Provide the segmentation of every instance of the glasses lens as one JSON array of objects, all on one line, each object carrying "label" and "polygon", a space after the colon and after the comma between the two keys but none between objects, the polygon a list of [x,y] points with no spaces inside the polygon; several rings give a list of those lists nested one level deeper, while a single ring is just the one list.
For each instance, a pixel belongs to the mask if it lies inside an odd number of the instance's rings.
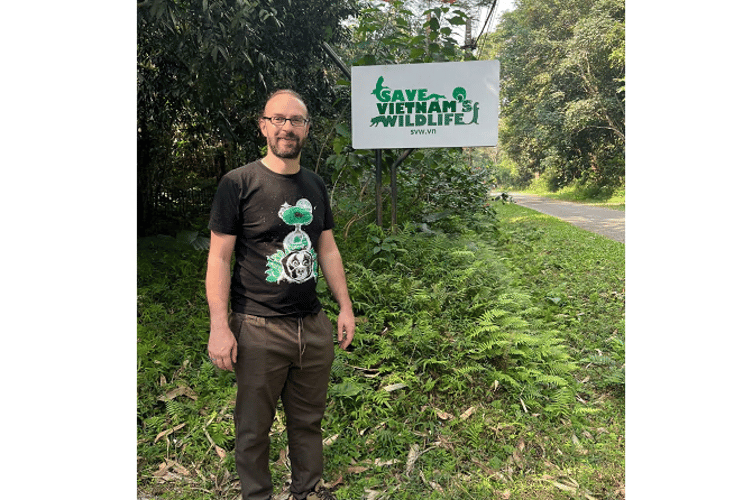
[{"label": "glasses lens", "polygon": [[287,118],[279,116],[275,116],[273,117],[263,117],[269,120],[276,126],[281,127],[289,120],[294,127],[302,127],[306,124],[308,120],[303,118],[298,117],[294,118]]}]

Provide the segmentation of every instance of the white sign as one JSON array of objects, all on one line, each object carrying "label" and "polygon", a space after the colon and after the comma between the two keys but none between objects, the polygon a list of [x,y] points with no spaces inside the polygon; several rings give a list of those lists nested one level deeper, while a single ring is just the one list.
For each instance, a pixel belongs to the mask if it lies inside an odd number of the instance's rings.
[{"label": "white sign", "polygon": [[499,60],[481,61],[352,67],[352,132],[353,148],[360,149],[497,146],[498,133],[499,93]]}]

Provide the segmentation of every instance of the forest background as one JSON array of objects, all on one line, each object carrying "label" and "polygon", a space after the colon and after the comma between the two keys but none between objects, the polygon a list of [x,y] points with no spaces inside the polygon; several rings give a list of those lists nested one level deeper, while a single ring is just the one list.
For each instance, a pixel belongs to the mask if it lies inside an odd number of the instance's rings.
[{"label": "forest background", "polygon": [[[567,186],[605,201],[624,186],[625,124],[625,12],[622,0],[520,1],[492,31],[485,19],[478,19],[474,38],[472,13],[495,2],[262,2],[149,0],[139,7],[138,124],[138,321],[138,483],[141,494],[175,498],[232,497],[238,493],[233,471],[232,376],[218,376],[205,358],[201,253],[191,258],[180,245],[206,250],[209,203],[223,174],[262,155],[265,145],[256,128],[256,118],[271,89],[290,87],[305,95],[314,122],[301,162],[322,176],[329,185],[341,249],[360,326],[352,356],[338,353],[332,373],[326,442],[327,475],[341,498],[532,498],[574,495],[624,498],[624,247],[604,240],[575,257],[562,255],[523,265],[513,255],[550,254],[557,238],[533,221],[502,230],[512,209],[489,201],[490,190],[541,184],[553,192]],[[374,152],[351,148],[349,83],[342,65],[415,64],[492,58],[501,61],[499,147],[421,149],[406,155],[399,151],[383,151],[385,187],[379,182]],[[289,476],[284,432],[273,431],[274,482],[281,490]],[[565,271],[591,273],[578,281],[563,279]]]},{"label": "forest background", "polygon": [[[625,2],[612,0],[555,2],[525,1],[502,17],[498,27],[492,31],[486,19],[471,19],[484,7],[491,14],[494,1],[412,2],[226,2],[150,0],[139,7],[138,56],[138,226],[141,237],[193,222],[193,210],[204,210],[221,175],[260,156],[265,145],[258,133],[255,119],[270,89],[292,87],[306,96],[314,119],[309,144],[302,160],[334,186],[337,182],[366,189],[375,163],[374,151],[354,151],[350,146],[349,84],[322,46],[327,42],[347,65],[407,64],[496,58],[501,62],[501,109],[499,147],[452,152],[466,156],[464,162],[489,175],[492,182],[507,187],[525,188],[536,178],[552,192],[569,185],[605,198],[624,186],[625,129]],[[438,161],[444,152],[430,151],[408,157],[399,170],[400,199],[408,202],[440,191],[440,196],[466,199],[465,193],[450,193],[438,188],[450,174],[458,181],[455,160]],[[386,152],[385,165],[394,162],[396,152]],[[414,191],[418,178],[424,193]],[[475,182],[457,182],[472,189]]]},{"label": "forest background", "polygon": [[[15,237],[2,250],[8,266],[5,283],[12,292],[5,302],[7,360],[2,366],[7,398],[16,410],[5,417],[19,431],[7,435],[7,448],[13,455],[4,492],[19,498],[41,498],[49,493],[39,486],[39,449],[56,465],[44,469],[46,483],[84,498],[133,498],[135,430],[133,426],[136,344],[132,318],[137,315],[132,290],[136,267],[135,244],[128,235],[136,234],[136,84],[133,75],[138,12],[131,5],[85,1],[68,4],[57,2],[11,3],[6,10],[8,25],[0,34],[6,51],[4,157],[10,167],[4,171],[5,186],[15,188],[0,201],[6,213],[49,222],[41,232],[38,227],[14,227]],[[730,497],[742,490],[746,464],[739,451],[751,447],[744,413],[724,404],[741,394],[748,338],[739,334],[747,299],[736,286],[751,277],[738,215],[745,213],[749,172],[744,167],[746,132],[742,118],[750,113],[750,101],[737,98],[746,92],[745,39],[750,6],[630,2],[627,9],[630,20],[630,214],[628,227],[630,256],[630,330],[641,332],[630,339],[630,362],[639,367],[630,374],[630,489],[641,497],[670,498]],[[735,181],[722,181],[723,216],[709,206],[708,171],[722,165]],[[28,321],[40,316],[40,283],[44,283],[44,318],[55,318],[57,328],[44,321]],[[45,203],[28,203],[29,170],[31,166],[36,197]],[[55,387],[41,398],[33,387],[49,388],[52,373]],[[703,370],[689,369],[686,360],[702,360]],[[53,419],[58,431],[43,433]],[[50,408],[65,408],[50,416]],[[675,217],[681,208],[688,216]]]}]

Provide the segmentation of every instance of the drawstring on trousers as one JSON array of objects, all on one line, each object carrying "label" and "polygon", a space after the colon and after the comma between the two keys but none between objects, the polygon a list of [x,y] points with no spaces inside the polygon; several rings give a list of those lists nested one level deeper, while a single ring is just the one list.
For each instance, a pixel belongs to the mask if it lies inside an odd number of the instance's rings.
[{"label": "drawstring on trousers", "polygon": [[298,335],[299,357],[299,363],[301,370],[303,367],[302,363],[302,359],[305,349],[305,345],[302,340],[303,318],[299,316],[298,321]]}]

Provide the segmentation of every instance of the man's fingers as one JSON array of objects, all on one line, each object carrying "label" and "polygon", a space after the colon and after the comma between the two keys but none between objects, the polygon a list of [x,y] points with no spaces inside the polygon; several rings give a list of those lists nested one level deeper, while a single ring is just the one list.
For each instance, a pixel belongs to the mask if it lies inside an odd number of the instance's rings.
[{"label": "man's fingers", "polygon": [[353,339],[354,333],[354,327],[349,328],[344,326],[339,329],[338,333],[338,337],[339,345],[341,349],[345,349],[349,346]]},{"label": "man's fingers", "polygon": [[217,365],[220,369],[228,371],[233,371],[233,364],[231,361],[231,357],[228,355],[224,356],[221,356],[217,361]]},{"label": "man's fingers", "polygon": [[217,367],[223,370],[234,371],[234,365],[237,360],[237,350],[234,346],[229,353],[225,354],[215,354],[209,353],[209,357],[211,362]]}]

